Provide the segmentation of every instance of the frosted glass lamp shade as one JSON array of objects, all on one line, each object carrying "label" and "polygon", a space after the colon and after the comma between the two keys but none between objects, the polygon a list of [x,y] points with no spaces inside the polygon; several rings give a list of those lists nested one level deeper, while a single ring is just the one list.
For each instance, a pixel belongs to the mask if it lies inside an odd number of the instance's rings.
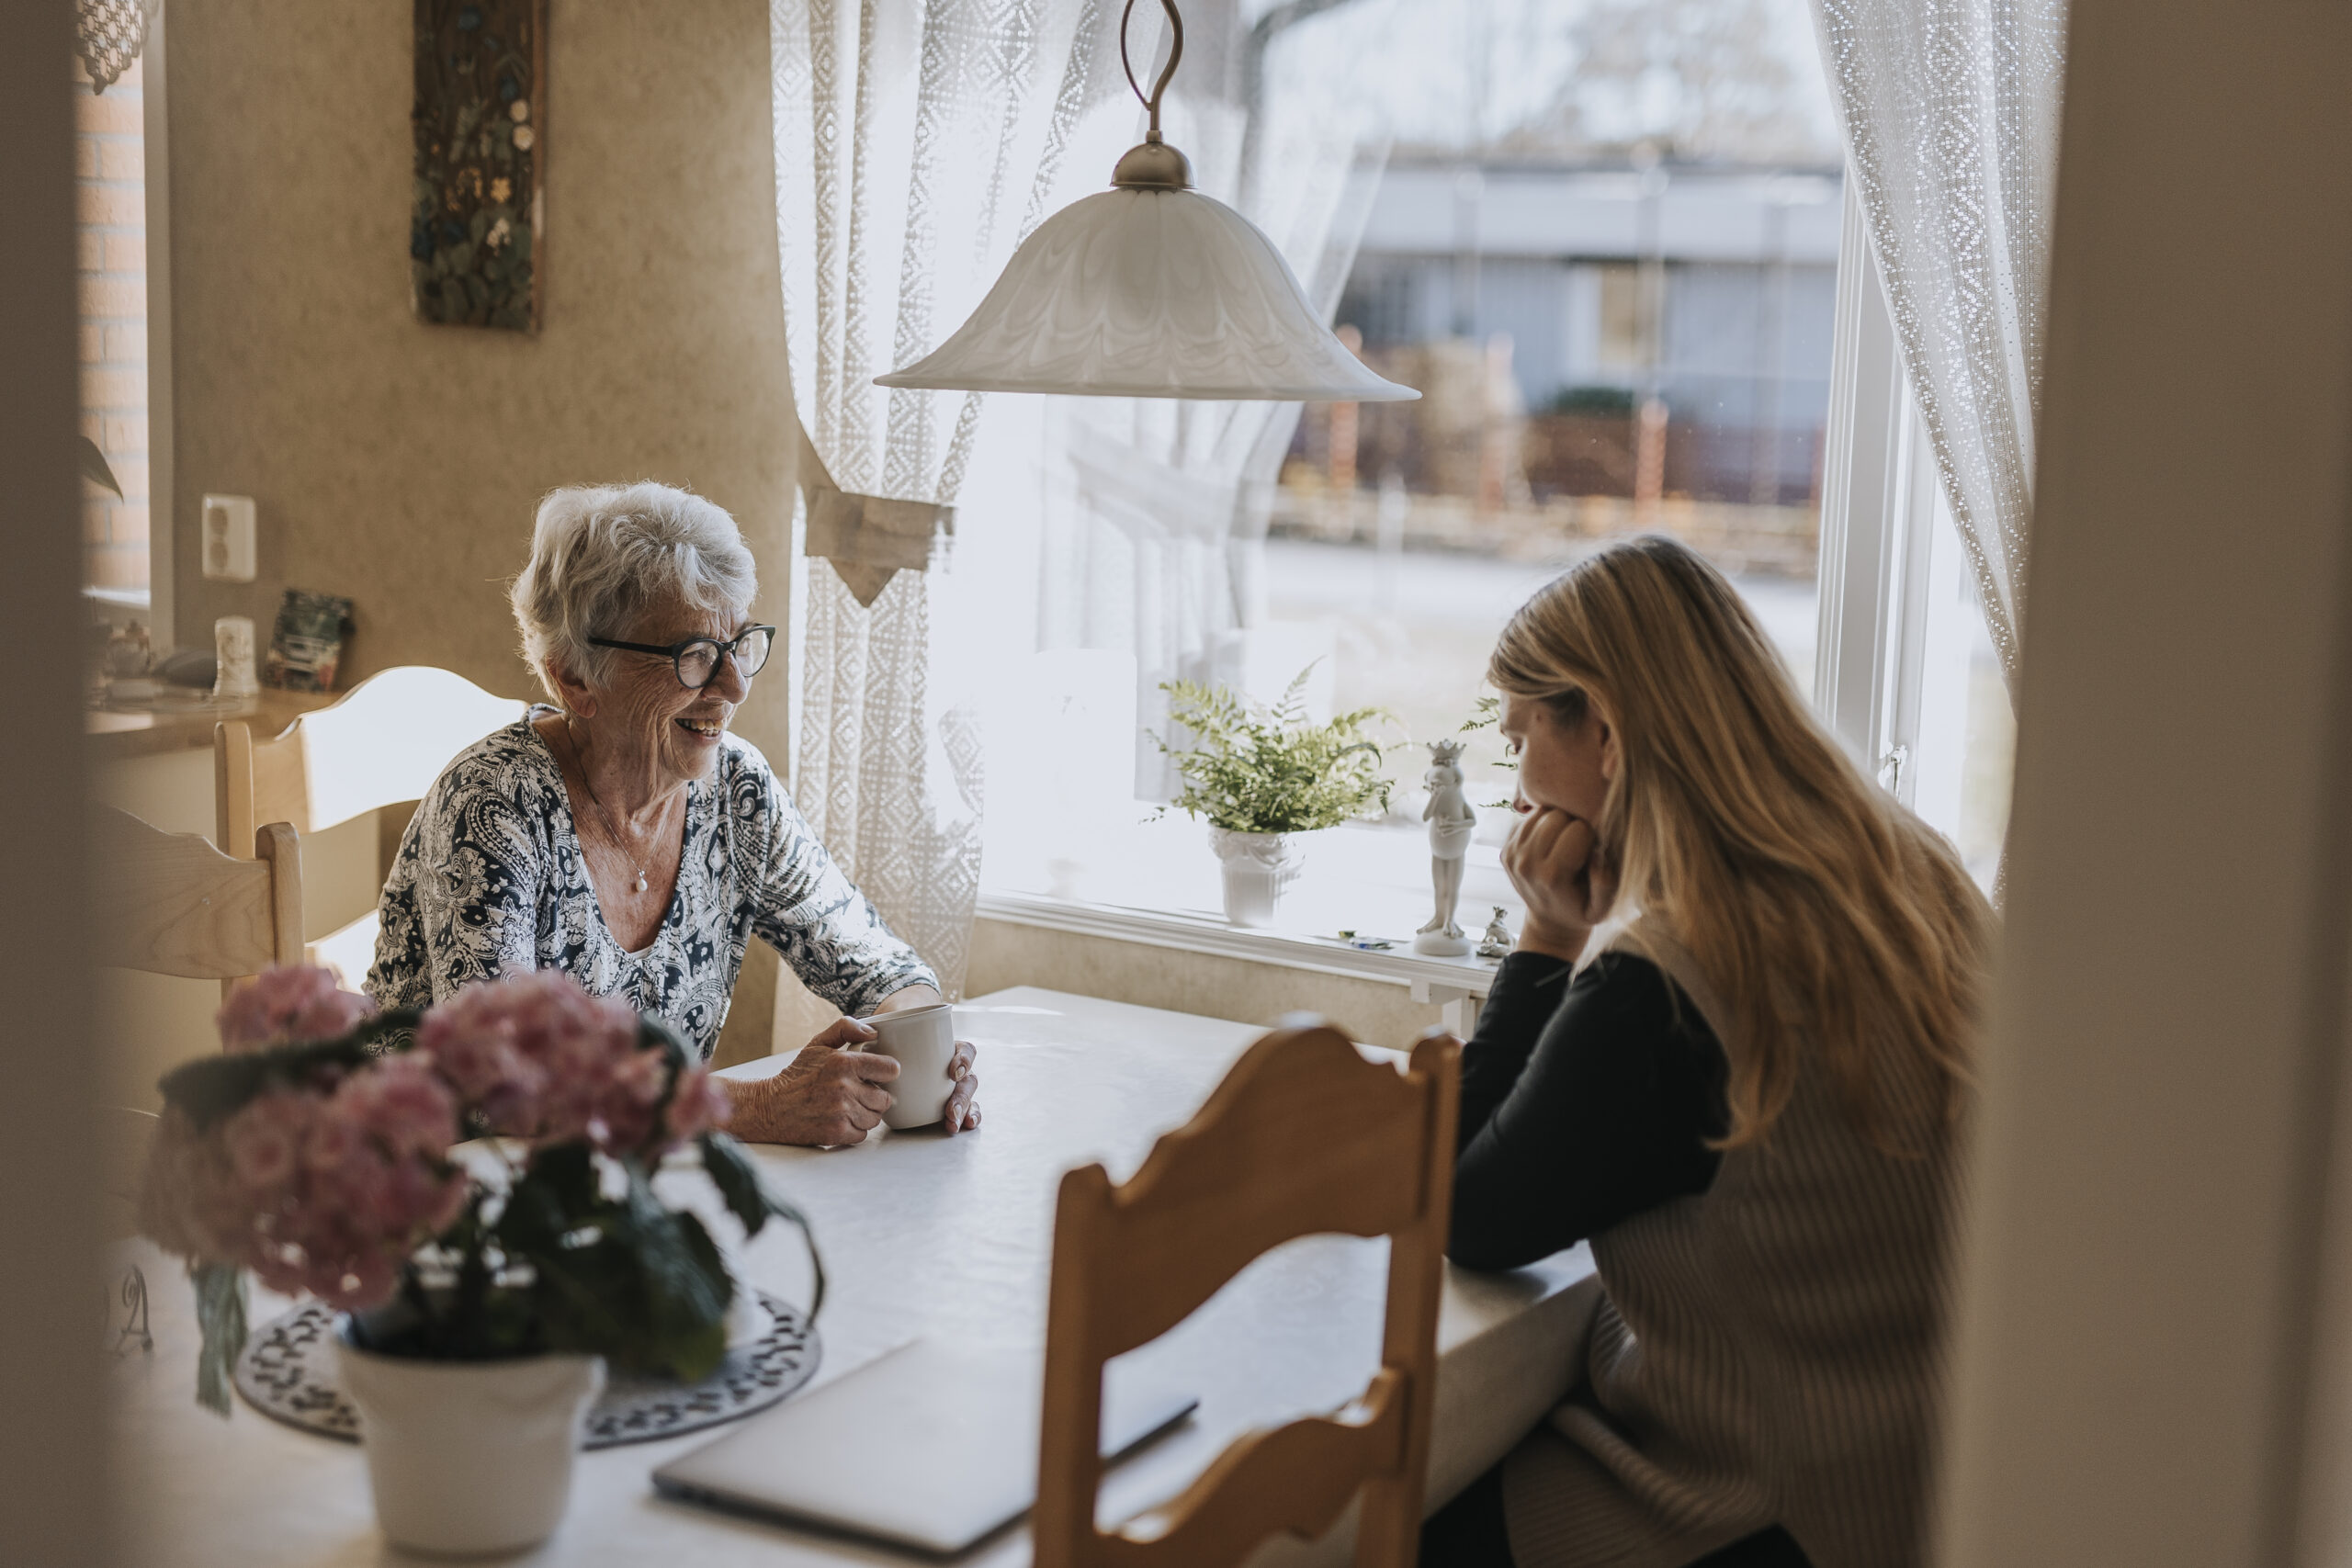
[{"label": "frosted glass lamp shade", "polygon": [[1078,200],[1048,219],[1022,244],[970,319],[931,355],[876,379],[885,387],[1155,398],[1368,402],[1414,400],[1421,394],[1375,375],[1319,321],[1279,251],[1236,210],[1189,188],[1115,188]]}]

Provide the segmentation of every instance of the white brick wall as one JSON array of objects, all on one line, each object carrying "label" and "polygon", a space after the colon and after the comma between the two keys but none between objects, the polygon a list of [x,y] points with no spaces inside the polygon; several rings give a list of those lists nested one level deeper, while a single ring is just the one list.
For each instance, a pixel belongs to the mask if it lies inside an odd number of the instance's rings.
[{"label": "white brick wall", "polygon": [[141,590],[149,587],[149,470],[145,202],[142,117],[143,65],[137,63],[101,95],[94,95],[78,61],[74,73],[78,248],[82,431],[99,446],[125,494],[121,501],[95,483],[85,484],[83,525],[85,581],[94,586]]}]

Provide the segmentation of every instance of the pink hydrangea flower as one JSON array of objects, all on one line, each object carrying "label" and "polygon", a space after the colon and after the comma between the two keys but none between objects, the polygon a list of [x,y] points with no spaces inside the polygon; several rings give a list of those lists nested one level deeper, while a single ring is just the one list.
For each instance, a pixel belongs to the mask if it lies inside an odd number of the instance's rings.
[{"label": "pink hydrangea flower", "polygon": [[142,1206],[142,1227],[166,1248],[191,1258],[242,1265],[275,1290],[311,1292],[345,1311],[380,1304],[396,1289],[400,1269],[417,1247],[455,1223],[468,1197],[468,1179],[445,1156],[458,1132],[458,1100],[428,1062],[396,1055],[341,1075],[321,1074],[308,1084],[268,1089],[201,1136],[177,1110],[166,1113],[152,1156]]},{"label": "pink hydrangea flower", "polygon": [[[670,1084],[667,1053],[642,1045],[639,1018],[624,1004],[591,997],[571,977],[550,971],[468,988],[424,1018],[414,1049],[353,1067],[318,1067],[299,1083],[276,1083],[201,1134],[181,1110],[167,1110],[150,1160],[142,1202],[142,1228],[170,1250],[191,1258],[242,1266],[277,1291],[307,1292],[347,1311],[389,1300],[415,1250],[457,1222],[471,1191],[468,1176],[447,1157],[467,1109],[482,1115],[492,1132],[543,1146],[582,1141],[604,1154],[653,1156],[724,1122],[729,1102],[701,1066],[685,1066]],[[220,1032],[232,1050],[344,1034],[371,1010],[367,998],[338,991],[323,970],[274,969],[221,1008]]]},{"label": "pink hydrangea flower", "polygon": [[638,1016],[621,1001],[592,997],[571,977],[558,971],[541,971],[467,987],[426,1014],[418,1031],[417,1054],[430,1057],[492,1132],[545,1146],[582,1140],[607,1154],[659,1153],[682,1136],[674,1127],[710,1124],[698,1067],[681,1075],[682,1092],[693,1078],[695,1104],[678,1117],[656,1116],[667,1081],[664,1055],[641,1045]]},{"label": "pink hydrangea flower", "polygon": [[288,1089],[277,1089],[260,1095],[226,1122],[222,1137],[238,1180],[248,1192],[266,1195],[290,1182],[305,1163],[305,1146],[323,1104],[317,1096]]},{"label": "pink hydrangea flower", "polygon": [[[263,1281],[281,1290],[301,1289],[345,1310],[379,1303],[395,1288],[400,1269],[414,1249],[455,1222],[466,1201],[469,1182],[444,1156],[458,1133],[458,1100],[427,1063],[401,1055],[372,1064],[345,1077],[317,1108],[303,1144],[299,1181],[257,1225],[264,1237],[254,1269]],[[230,1121],[229,1138],[234,1147],[237,1122],[254,1110],[250,1105]]]},{"label": "pink hydrangea flower", "polygon": [[340,990],[331,971],[318,966],[293,965],[267,968],[250,984],[240,987],[223,1003],[216,1014],[216,1024],[225,1050],[254,1050],[279,1044],[330,1040],[345,1033],[376,1010],[371,998]]},{"label": "pink hydrangea flower", "polygon": [[170,1253],[196,1261],[243,1262],[256,1211],[255,1204],[238,1176],[225,1143],[217,1128],[209,1135],[199,1134],[187,1116],[176,1108],[165,1109],[148,1156],[140,1201],[139,1228]]}]

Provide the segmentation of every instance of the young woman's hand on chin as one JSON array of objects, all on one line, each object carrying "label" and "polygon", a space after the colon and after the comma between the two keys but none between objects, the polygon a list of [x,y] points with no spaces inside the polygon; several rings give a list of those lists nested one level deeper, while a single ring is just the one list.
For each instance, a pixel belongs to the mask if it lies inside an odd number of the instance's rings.
[{"label": "young woman's hand on chin", "polygon": [[1537,807],[1521,816],[1501,852],[1502,864],[1527,908],[1516,950],[1539,953],[1571,962],[1579,958],[1592,930],[1608,914],[1616,892],[1616,870],[1599,851],[1597,837],[1589,823],[1554,807]]}]

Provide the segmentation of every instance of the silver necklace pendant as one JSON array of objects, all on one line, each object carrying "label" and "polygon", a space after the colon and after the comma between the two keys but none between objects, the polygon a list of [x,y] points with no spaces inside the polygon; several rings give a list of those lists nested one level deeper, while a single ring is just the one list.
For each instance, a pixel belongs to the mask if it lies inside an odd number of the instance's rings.
[{"label": "silver necklace pendant", "polygon": [[648,891],[649,885],[646,876],[640,869],[635,883],[635,891],[641,893]]}]

